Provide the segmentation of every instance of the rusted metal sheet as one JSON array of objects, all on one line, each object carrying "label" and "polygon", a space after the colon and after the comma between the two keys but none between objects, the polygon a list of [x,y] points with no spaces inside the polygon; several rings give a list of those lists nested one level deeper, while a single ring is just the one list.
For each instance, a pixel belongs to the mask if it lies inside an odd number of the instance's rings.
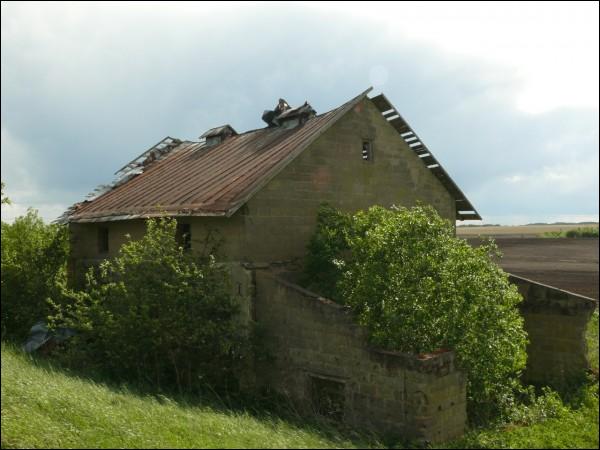
[{"label": "rusted metal sheet", "polygon": [[161,214],[193,216],[230,216],[257,191],[341,117],[367,95],[368,90],[336,109],[309,119],[304,124],[292,129],[273,127],[249,131],[238,135],[234,135],[217,145],[207,146],[202,143],[189,141],[181,142],[167,155],[144,166],[142,171],[121,184],[112,188],[93,199],[73,206],[66,221],[77,222],[119,220],[124,217],[129,218],[147,217]]}]

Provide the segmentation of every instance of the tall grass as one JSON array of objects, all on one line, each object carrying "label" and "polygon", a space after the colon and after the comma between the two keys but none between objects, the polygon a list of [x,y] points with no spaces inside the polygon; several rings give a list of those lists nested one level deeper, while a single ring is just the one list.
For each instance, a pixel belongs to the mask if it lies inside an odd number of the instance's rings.
[{"label": "tall grass", "polygon": [[[43,361],[33,358],[2,343],[2,410],[1,414],[2,448],[91,448],[181,448],[196,447],[221,448],[381,448],[383,441],[375,436],[333,426],[325,422],[281,414],[250,408],[229,407],[212,399],[178,398],[155,394],[141,393],[135,389],[102,383],[64,372]],[[597,381],[584,386],[563,402],[554,392],[547,392],[528,406],[517,405],[512,423],[470,430],[462,439],[439,445],[445,448],[598,448],[598,386]],[[588,333],[590,339],[598,335],[597,313]],[[386,443],[397,449],[400,445],[395,441]]]},{"label": "tall grass", "polygon": [[208,401],[203,403],[195,399],[176,399],[160,395],[141,395],[125,387],[117,387],[70,375],[47,364],[30,357],[2,343],[2,397],[1,448],[90,448],[192,448],[351,448],[376,447],[380,445],[376,440],[364,439],[351,433],[342,434],[334,428],[323,423],[315,424],[305,422],[300,426],[275,415],[263,414],[258,415],[244,410],[222,408]]}]

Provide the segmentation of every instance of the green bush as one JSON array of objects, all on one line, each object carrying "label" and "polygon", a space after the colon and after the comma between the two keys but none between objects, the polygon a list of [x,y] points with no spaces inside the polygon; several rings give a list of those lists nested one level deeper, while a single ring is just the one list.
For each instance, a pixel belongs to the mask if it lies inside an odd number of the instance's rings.
[{"label": "green bush", "polygon": [[598,228],[590,227],[579,227],[579,228],[566,231],[566,238],[588,238],[593,237],[598,238],[599,234]]},{"label": "green bush", "polygon": [[37,321],[46,317],[50,311],[46,302],[47,298],[55,296],[66,277],[66,262],[68,251],[68,240],[66,227],[54,224],[45,224],[36,211],[30,208],[25,216],[17,217],[12,224],[2,222],[1,227],[1,320],[2,338],[24,340],[31,326]]},{"label": "green bush", "polygon": [[598,238],[599,234],[599,229],[596,227],[578,227],[578,228],[565,231],[551,231],[543,233],[542,237],[553,238]]},{"label": "green bush", "polygon": [[91,365],[117,379],[139,382],[160,387],[177,387],[181,390],[192,391],[200,385],[235,387],[234,369],[244,362],[246,334],[236,317],[239,306],[231,295],[227,270],[216,263],[212,257],[199,258],[192,255],[177,244],[175,219],[162,218],[148,221],[146,234],[142,239],[128,242],[122,246],[116,258],[102,262],[98,269],[89,269],[85,291],[65,291],[64,307],[56,306],[56,312],[51,318],[52,326],[66,326],[76,330],[79,334],[69,341],[64,358],[70,363]]},{"label": "green bush", "polygon": [[318,291],[323,295],[335,301],[341,301],[337,291],[337,283],[341,276],[342,270],[334,263],[343,253],[347,253],[348,249],[346,234],[351,224],[351,217],[324,203],[320,208],[318,213],[316,230],[309,242],[302,281],[303,284]]},{"label": "green bush", "polygon": [[325,271],[327,277],[315,278],[315,286],[330,283],[327,288],[336,292],[333,298],[350,306],[357,316],[359,322],[367,328],[373,344],[386,349],[416,353],[430,352],[442,348],[455,350],[459,365],[468,375],[468,388],[469,411],[473,419],[488,417],[510,407],[514,390],[518,385],[518,376],[526,361],[525,347],[527,340],[517,305],[522,299],[515,286],[509,283],[507,274],[492,261],[491,256],[499,253],[492,241],[474,249],[464,240],[456,238],[452,224],[441,218],[432,207],[419,207],[408,209],[374,207],[351,216],[323,207],[315,237],[309,246],[308,269],[314,268],[317,262],[324,267],[332,263],[338,268]]}]

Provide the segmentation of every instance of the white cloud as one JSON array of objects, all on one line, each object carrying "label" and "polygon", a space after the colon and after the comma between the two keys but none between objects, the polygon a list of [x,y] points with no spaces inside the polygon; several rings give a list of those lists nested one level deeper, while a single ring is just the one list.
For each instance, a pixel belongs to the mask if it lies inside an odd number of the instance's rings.
[{"label": "white cloud", "polygon": [[[38,204],[36,208],[39,214],[44,220],[47,223],[54,221],[66,211],[67,207],[66,205],[58,204]],[[16,217],[25,215],[30,206],[13,202],[9,205],[2,205],[1,212],[1,217],[2,221],[12,223]]]},{"label": "white cloud", "polygon": [[310,6],[340,15],[368,18],[381,24],[376,32],[392,40],[410,39],[431,44],[446,54],[471,58],[480,62],[485,61],[510,70],[521,80],[520,89],[514,93],[513,103],[521,110],[532,113],[539,113],[562,107],[590,107],[598,109],[599,77],[598,2],[571,2],[410,2],[324,3]]},{"label": "white cloud", "polygon": [[167,134],[194,139],[208,128],[229,122],[239,131],[260,126],[260,113],[282,96],[294,104],[308,99],[319,112],[337,106],[370,84],[390,98],[425,141],[481,213],[518,214],[597,212],[598,168],[598,4],[483,3],[245,4],[196,3],[56,4],[6,2],[2,4],[2,173],[17,215],[28,205],[39,207],[45,217],[53,219],[55,211],[83,198],[95,185],[110,180],[113,170]]},{"label": "white cloud", "polygon": [[518,188],[524,191],[539,191],[540,195],[544,192],[559,192],[563,194],[573,193],[588,189],[597,189],[598,177],[598,157],[589,161],[581,161],[567,162],[550,166],[545,166],[538,170],[527,174],[517,174],[506,177],[502,180],[509,185],[517,185]]}]

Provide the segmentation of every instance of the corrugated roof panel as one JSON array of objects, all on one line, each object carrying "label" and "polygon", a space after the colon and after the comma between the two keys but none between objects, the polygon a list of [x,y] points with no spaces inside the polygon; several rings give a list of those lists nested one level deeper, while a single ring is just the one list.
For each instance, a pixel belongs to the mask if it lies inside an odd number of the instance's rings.
[{"label": "corrugated roof panel", "polygon": [[155,214],[164,211],[174,215],[230,215],[258,189],[274,176],[295,157],[350,109],[367,95],[369,89],[345,104],[327,113],[311,118],[298,127],[287,129],[277,127],[260,129],[229,137],[225,141],[212,146],[191,142],[182,142],[162,159],[150,164],[139,174],[122,184],[101,195],[92,201],[79,203],[68,217],[68,221],[110,220],[115,216],[141,216]]}]

